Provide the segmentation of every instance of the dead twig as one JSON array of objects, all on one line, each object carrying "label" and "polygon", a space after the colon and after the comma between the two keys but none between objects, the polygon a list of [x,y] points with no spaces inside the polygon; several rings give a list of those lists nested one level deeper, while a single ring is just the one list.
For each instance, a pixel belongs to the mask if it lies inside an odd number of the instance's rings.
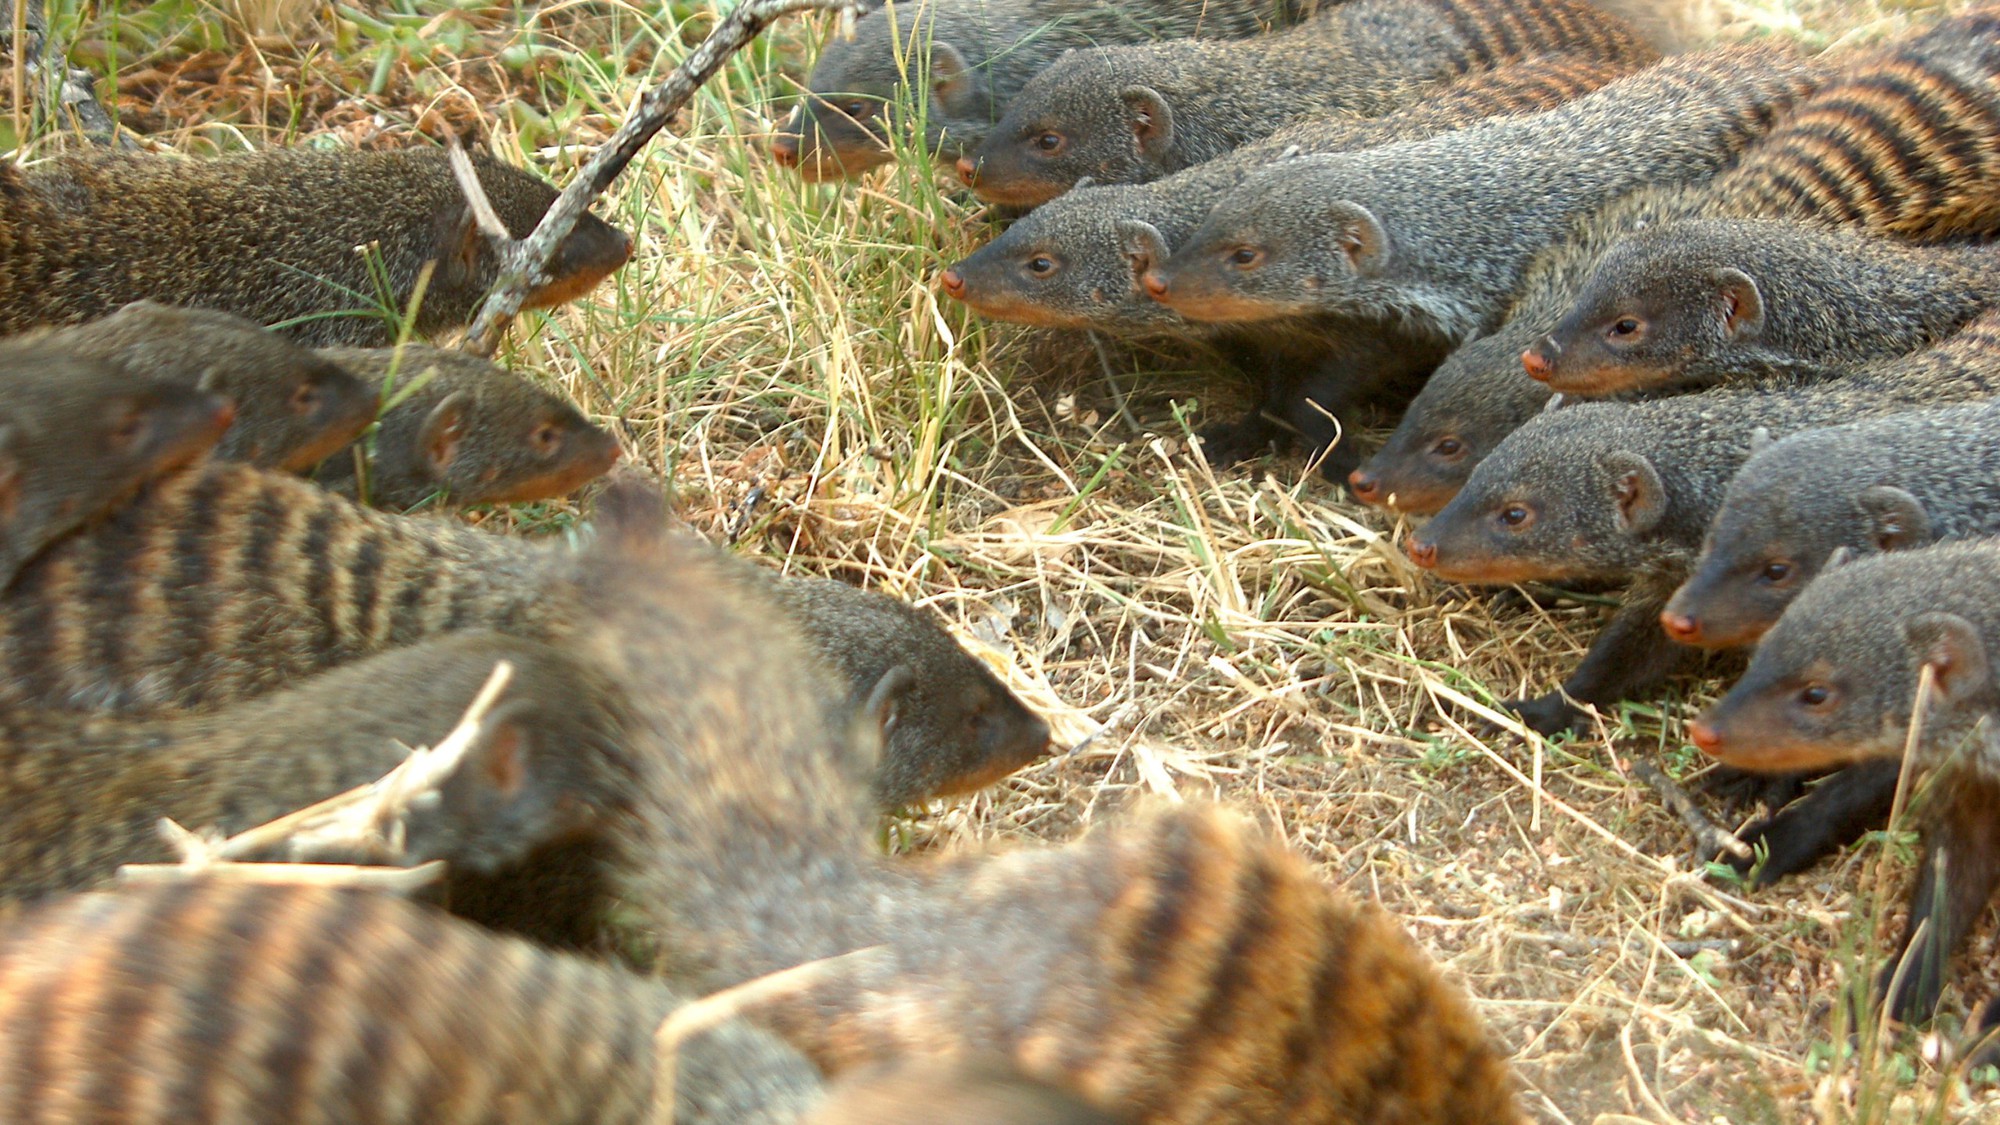
[{"label": "dead twig", "polygon": [[1754,855],[1753,849],[1733,833],[1721,827],[1698,806],[1684,788],[1649,762],[1635,758],[1629,761],[1630,770],[1659,794],[1664,804],[1682,820],[1693,836],[1697,847],[1704,857],[1724,853],[1740,859],[1749,859]]},{"label": "dead twig", "polygon": [[854,14],[862,7],[858,0],[744,0],[658,85],[641,96],[637,109],[595,153],[525,239],[505,241],[499,280],[479,312],[461,347],[480,357],[491,357],[504,331],[532,291],[547,280],[546,271],[557,250],[595,199],[604,192],[637,154],[724,64],[781,17],[805,10],[835,10]]}]

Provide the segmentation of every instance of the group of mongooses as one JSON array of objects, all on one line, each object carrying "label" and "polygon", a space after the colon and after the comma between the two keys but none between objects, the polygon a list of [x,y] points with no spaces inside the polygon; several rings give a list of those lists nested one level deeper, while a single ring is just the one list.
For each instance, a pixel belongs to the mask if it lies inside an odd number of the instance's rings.
[{"label": "group of mongooses", "polygon": [[[1578,668],[1555,692],[1508,704],[1543,735],[1584,730],[1591,711],[1655,690],[1707,651],[1755,648],[1743,680],[1688,730],[1691,742],[1732,768],[1782,775],[1744,791],[1806,795],[1745,828],[1765,882],[1796,871],[1887,818],[1907,743],[1937,779],[1919,807],[1926,857],[1905,937],[1879,986],[1902,1019],[1930,1018],[1949,958],[2000,886],[2000,685],[1985,653],[2000,640],[2000,460],[2000,250],[2000,8],[1985,2],[1893,42],[1812,56],[1779,44],[1662,53],[1611,4],[1554,0],[1359,0],[1314,6],[1202,5],[1214,22],[1177,28],[1140,3],[1123,35],[1007,39],[1029,14],[1103,4],[933,0],[864,16],[865,34],[829,45],[772,151],[812,179],[852,174],[892,158],[906,134],[1012,222],[986,245],[938,275],[941,290],[986,316],[1043,328],[1206,343],[1262,384],[1261,402],[1242,420],[1211,420],[1200,436],[1208,461],[1223,465],[1294,440],[1361,502],[1423,518],[1406,548],[1416,566],[1456,583],[1627,582],[1622,604]],[[1385,401],[1405,415],[1372,457],[1356,451],[1355,407]],[[1978,1024],[2000,1026],[2000,998]]]}]

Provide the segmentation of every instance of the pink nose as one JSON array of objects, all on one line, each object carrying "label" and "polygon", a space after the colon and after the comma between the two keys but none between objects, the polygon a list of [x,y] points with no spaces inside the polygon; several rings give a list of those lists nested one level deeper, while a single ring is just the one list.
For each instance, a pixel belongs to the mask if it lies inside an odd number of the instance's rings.
[{"label": "pink nose", "polygon": [[1528,374],[1539,381],[1546,381],[1553,375],[1553,367],[1550,361],[1537,350],[1532,347],[1523,351],[1521,358],[1522,365]]},{"label": "pink nose", "polygon": [[1690,740],[1703,752],[1711,756],[1716,755],[1723,741],[1718,731],[1702,720],[1695,720],[1689,724],[1687,729]]},{"label": "pink nose", "polygon": [[1375,504],[1379,501],[1380,482],[1376,476],[1361,468],[1357,468],[1350,473],[1347,479],[1349,488],[1355,498],[1365,503]]},{"label": "pink nose", "polygon": [[976,186],[978,179],[978,164],[969,156],[962,156],[955,162],[955,168],[960,179],[966,186]]},{"label": "pink nose", "polygon": [[1164,300],[1170,292],[1170,285],[1166,278],[1155,271],[1148,270],[1140,278],[1141,285],[1151,298],[1158,300]]},{"label": "pink nose", "polygon": [[800,142],[797,136],[787,133],[780,133],[770,140],[768,147],[772,157],[780,166],[795,167],[799,164]]},{"label": "pink nose", "polygon": [[963,278],[954,269],[948,269],[941,274],[939,279],[941,287],[948,295],[955,299],[964,300],[966,288]]},{"label": "pink nose", "polygon": [[1406,542],[1405,549],[1407,554],[1416,565],[1424,569],[1433,569],[1437,561],[1437,548],[1435,544],[1413,537]]},{"label": "pink nose", "polygon": [[1699,621],[1690,615],[1666,611],[1661,613],[1660,620],[1663,630],[1675,641],[1682,644],[1695,644],[1699,642],[1702,632]]}]

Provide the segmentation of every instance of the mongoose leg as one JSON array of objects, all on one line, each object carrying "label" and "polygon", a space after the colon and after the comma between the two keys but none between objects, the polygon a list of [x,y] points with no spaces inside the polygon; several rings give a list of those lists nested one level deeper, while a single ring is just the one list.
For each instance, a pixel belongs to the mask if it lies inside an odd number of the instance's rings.
[{"label": "mongoose leg", "polygon": [[1517,712],[1528,726],[1547,736],[1580,729],[1583,713],[1568,702],[1607,704],[1645,694],[1700,658],[1698,652],[1672,643],[1659,629],[1657,618],[1661,603],[1651,598],[1628,600],[1613,616],[1569,678],[1564,681],[1561,693],[1552,693],[1530,700],[1509,700],[1505,705]]},{"label": "mongoose leg", "polygon": [[[1933,1013],[1943,987],[1946,963],[1960,947],[2000,884],[2000,819],[1992,815],[1993,802],[2000,799],[2000,787],[1960,771],[1939,794],[1943,807],[1925,815],[1923,859],[1898,957],[1883,968],[1876,987],[1900,1020],[1912,1023],[1927,1021]],[[1888,994],[1899,964],[1909,961],[1899,992],[1891,998]],[[1914,944],[1919,926],[1930,924],[1920,946]]]},{"label": "mongoose leg", "polygon": [[[1856,764],[1826,777],[1799,799],[1738,833],[1747,844],[1763,844],[1768,855],[1753,884],[1763,888],[1788,875],[1802,871],[1826,855],[1886,822],[1892,806],[1900,764],[1892,760]],[[1731,859],[1732,865],[1747,873],[1753,864]]]}]

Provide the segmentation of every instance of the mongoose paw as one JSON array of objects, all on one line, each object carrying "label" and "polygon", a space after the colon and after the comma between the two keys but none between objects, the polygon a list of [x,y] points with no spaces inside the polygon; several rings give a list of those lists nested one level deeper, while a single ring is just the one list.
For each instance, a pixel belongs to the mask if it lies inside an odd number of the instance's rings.
[{"label": "mongoose paw", "polygon": [[1514,699],[1502,701],[1502,706],[1516,713],[1525,725],[1546,737],[1580,731],[1583,727],[1586,715],[1558,693],[1550,693],[1534,699]]},{"label": "mongoose paw", "polygon": [[1198,430],[1196,435],[1202,446],[1203,454],[1212,467],[1222,467],[1263,456],[1281,446],[1288,436],[1260,413],[1254,412],[1236,421],[1213,423]]},{"label": "mongoose paw", "polygon": [[1809,775],[1794,773],[1775,774],[1759,773],[1726,766],[1716,766],[1701,776],[1697,782],[1699,790],[1734,809],[1760,807],[1776,811],[1799,797],[1804,790],[1804,782]]}]

